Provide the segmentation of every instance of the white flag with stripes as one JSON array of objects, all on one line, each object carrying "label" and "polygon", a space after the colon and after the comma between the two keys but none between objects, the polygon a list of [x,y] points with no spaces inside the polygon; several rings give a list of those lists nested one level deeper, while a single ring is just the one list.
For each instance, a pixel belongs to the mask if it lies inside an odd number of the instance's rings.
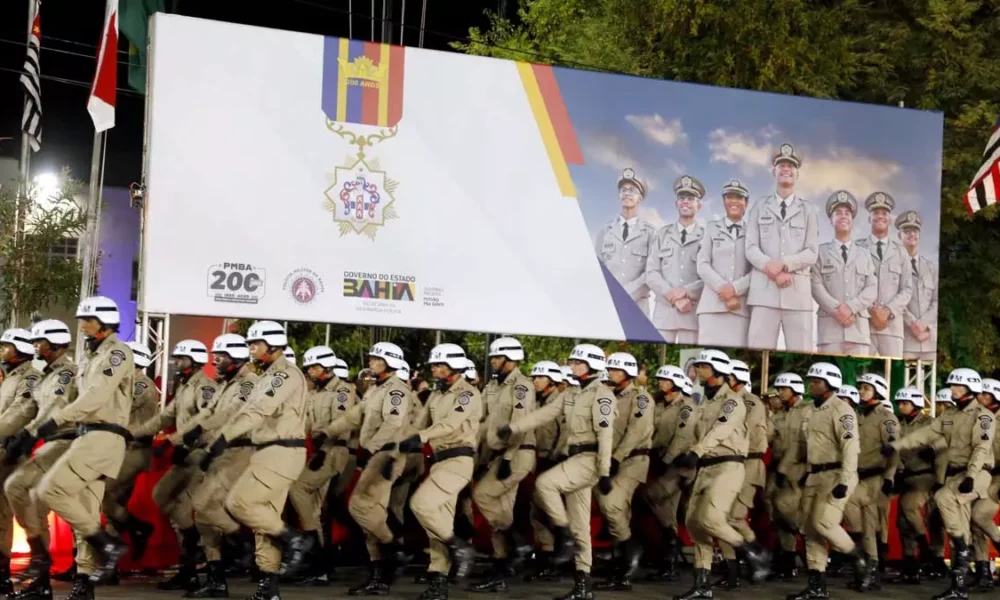
[{"label": "white flag with stripes", "polygon": [[974,213],[988,206],[995,204],[1000,194],[1000,116],[997,120],[988,143],[984,152],[984,162],[975,176],[969,190],[965,196],[965,203],[970,213]]},{"label": "white flag with stripes", "polygon": [[40,148],[42,129],[41,123],[42,113],[40,94],[41,90],[40,81],[40,2],[35,2],[34,9],[34,17],[23,72],[20,79],[25,91],[25,97],[24,112],[22,118],[22,131],[25,135],[32,150],[37,152]]}]

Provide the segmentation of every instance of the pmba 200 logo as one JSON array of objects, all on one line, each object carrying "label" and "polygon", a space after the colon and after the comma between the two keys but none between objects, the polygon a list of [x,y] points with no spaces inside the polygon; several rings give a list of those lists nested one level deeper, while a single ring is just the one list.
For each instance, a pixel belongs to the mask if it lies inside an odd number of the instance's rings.
[{"label": "pmba 200 logo", "polygon": [[303,268],[293,271],[286,276],[283,283],[283,290],[287,291],[296,303],[303,305],[311,303],[317,296],[325,291],[322,279],[318,274],[311,270]]}]

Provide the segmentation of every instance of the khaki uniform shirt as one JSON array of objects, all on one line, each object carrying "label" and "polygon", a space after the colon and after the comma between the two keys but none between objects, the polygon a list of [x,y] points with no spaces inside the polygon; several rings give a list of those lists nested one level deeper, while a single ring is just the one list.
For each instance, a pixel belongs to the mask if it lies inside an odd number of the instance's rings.
[{"label": "khaki uniform shirt", "polygon": [[33,395],[35,389],[41,378],[41,373],[32,366],[30,359],[18,365],[8,372],[0,388],[0,440],[14,435],[31,422],[37,414],[38,408]]},{"label": "khaki uniform shirt", "polygon": [[70,423],[102,423],[127,426],[131,414],[132,396],[134,389],[135,370],[131,349],[114,334],[110,334],[98,347],[96,351],[88,353],[87,360],[82,369],[83,373],[76,401],[68,405],[52,417],[60,425]]},{"label": "khaki uniform shirt", "polygon": [[840,463],[840,478],[838,483],[849,485],[851,478],[856,477],[860,447],[858,435],[857,417],[850,404],[832,395],[819,407],[814,405],[809,418],[807,430],[807,459],[809,465],[821,465],[831,463]]},{"label": "khaki uniform shirt", "polygon": [[137,369],[134,378],[133,395],[128,426],[130,430],[137,427],[155,416],[158,411],[160,394],[154,382],[144,373]]},{"label": "khaki uniform shirt", "polygon": [[[306,395],[307,417],[306,424],[307,436],[312,437],[321,431],[325,431],[334,422],[344,417],[349,409],[358,403],[355,391],[348,383],[333,375],[321,388],[308,391]],[[351,436],[351,431],[335,436],[329,436],[328,443],[334,443],[340,441],[346,445]]]},{"label": "khaki uniform shirt", "polygon": [[974,478],[983,470],[991,470],[995,460],[992,445],[996,425],[993,413],[973,399],[962,409],[949,411],[933,421],[929,426],[918,429],[892,444],[896,449],[902,451],[935,445],[941,440],[947,444],[946,454],[949,468],[966,468],[963,476]]},{"label": "khaki uniform shirt", "polygon": [[[903,472],[903,478],[907,486],[914,489],[930,490],[937,479],[936,474],[935,461],[925,461],[918,455],[919,449],[911,449],[899,452],[899,458]],[[900,438],[903,439],[922,428],[930,426],[935,419],[929,415],[920,413],[913,421],[908,421],[905,417],[900,420],[901,432]]]},{"label": "khaki uniform shirt", "polygon": [[205,371],[199,369],[185,381],[178,384],[175,388],[172,401],[162,409],[159,415],[142,424],[132,432],[135,437],[143,437],[153,435],[171,425],[175,426],[177,431],[186,431],[196,423],[200,411],[204,409],[210,412],[217,400],[215,396],[220,385],[206,375]]},{"label": "khaki uniform shirt", "polygon": [[203,410],[187,423],[187,427],[183,431],[179,429],[168,440],[176,446],[182,443],[184,433],[200,425],[203,430],[195,446],[211,443],[219,434],[221,430],[245,405],[248,399],[252,394],[259,377],[248,365],[244,365],[234,374],[232,379],[228,381],[217,382],[217,390],[212,408]]},{"label": "khaki uniform shirt", "polygon": [[645,391],[636,387],[632,382],[623,390],[617,394],[616,402],[617,414],[614,424],[613,447],[612,457],[620,463],[625,461],[634,451],[641,450],[648,451],[651,445],[654,431],[654,404]]},{"label": "khaki uniform shirt", "polygon": [[[35,418],[25,427],[31,435],[36,436],[38,427],[50,419],[52,415],[76,399],[78,391],[76,386],[77,374],[77,366],[64,355],[43,369],[41,381],[34,386],[33,397],[38,408]],[[62,428],[55,435],[72,432],[73,424]]]},{"label": "khaki uniform shirt", "polygon": [[511,436],[506,443],[496,435],[497,429],[514,421],[534,410],[536,406],[535,393],[532,380],[516,369],[508,374],[500,384],[496,378],[489,382],[483,392],[486,413],[485,424],[485,432],[480,432],[480,438],[485,434],[485,442],[490,455],[503,451],[504,458],[512,460],[520,445],[535,445],[536,439],[533,431],[522,432]]},{"label": "khaki uniform shirt", "polygon": [[430,443],[434,452],[463,447],[475,450],[479,435],[480,422],[483,411],[483,402],[479,390],[460,376],[446,391],[435,390],[428,399],[414,425],[421,430],[419,436],[422,442]]},{"label": "khaki uniform shirt", "polygon": [[[561,427],[560,419],[558,418],[550,422],[537,428],[534,431],[536,442],[537,454],[539,458],[547,458],[554,459],[557,446],[560,437]],[[560,392],[553,387],[547,395],[536,395],[536,401],[539,409],[550,403],[562,404],[562,400],[560,397],[564,392]]]},{"label": "khaki uniform shirt", "polygon": [[901,437],[901,429],[899,421],[893,412],[884,406],[878,405],[869,412],[865,412],[864,407],[859,418],[860,444],[860,450],[858,462],[859,476],[863,480],[867,470],[873,477],[876,471],[883,470],[882,479],[895,479],[895,475],[899,462],[898,452],[890,459],[886,459],[881,453],[881,447],[892,443]]},{"label": "khaki uniform shirt", "polygon": [[[304,440],[306,428],[306,379],[300,370],[282,355],[272,362],[260,377],[245,404],[220,432],[228,440],[234,440],[250,432],[252,444],[259,445],[280,440]],[[297,470],[302,465],[294,465]]]},{"label": "khaki uniform shirt", "polygon": [[797,403],[786,411],[785,417],[780,424],[781,428],[778,437],[778,443],[780,458],[777,471],[793,481],[798,481],[807,471],[807,445],[809,422],[814,410],[814,405],[800,398]]},{"label": "khaki uniform shirt", "polygon": [[716,392],[713,398],[709,398],[707,389],[705,399],[701,406],[701,414],[695,425],[695,437],[697,441],[691,450],[701,458],[733,456],[746,456],[748,446],[746,422],[747,407],[740,396],[724,383]]}]

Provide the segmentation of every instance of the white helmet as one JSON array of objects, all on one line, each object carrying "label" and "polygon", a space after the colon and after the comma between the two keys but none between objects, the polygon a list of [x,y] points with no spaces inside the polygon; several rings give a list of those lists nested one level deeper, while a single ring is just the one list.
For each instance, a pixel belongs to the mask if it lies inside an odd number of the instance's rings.
[{"label": "white helmet", "polygon": [[173,358],[180,357],[189,357],[194,363],[203,365],[208,363],[208,351],[206,346],[199,340],[187,339],[181,341],[176,344],[171,355]]},{"label": "white helmet", "polygon": [[530,376],[533,377],[547,377],[554,383],[560,383],[564,380],[563,372],[559,365],[551,361],[540,361],[533,366]]},{"label": "white helmet", "polygon": [[388,368],[397,370],[406,365],[402,349],[397,344],[386,342],[378,342],[369,351],[368,356],[371,356],[383,359],[388,367]]},{"label": "white helmet", "polygon": [[336,367],[337,363],[337,358],[333,350],[326,346],[317,346],[309,349],[305,352],[302,364],[302,369],[306,369],[317,364],[325,369],[331,369]]},{"label": "white helmet", "polygon": [[290,346],[286,346],[283,351],[283,355],[286,359],[294,364],[296,361],[296,355],[294,349]]},{"label": "white helmet", "polygon": [[337,358],[333,367],[333,371],[334,375],[341,379],[346,380],[349,378],[349,369],[348,365],[344,359]]},{"label": "white helmet", "polygon": [[935,402],[940,403],[946,403],[954,405],[955,403],[951,391],[947,386],[936,391]]},{"label": "white helmet", "polygon": [[983,393],[991,393],[996,401],[1000,401],[1000,381],[989,378],[984,378],[982,381]]},{"label": "white helmet", "polygon": [[787,387],[791,389],[795,395],[804,395],[805,391],[803,379],[797,374],[789,372],[779,374],[775,380],[774,388]]},{"label": "white helmet", "polygon": [[272,347],[284,347],[288,345],[288,339],[284,327],[280,324],[274,321],[265,320],[253,323],[249,329],[246,338],[248,344],[258,341],[262,341]]},{"label": "white helmet", "polygon": [[858,384],[865,383],[870,385],[874,388],[877,399],[886,400],[889,396],[888,384],[882,376],[872,373],[867,373],[858,377],[857,381]]},{"label": "white helmet", "polygon": [[36,341],[45,340],[54,345],[67,345],[71,343],[71,333],[67,325],[61,321],[49,319],[40,321],[34,324],[31,331],[31,341]]},{"label": "white helmet", "polygon": [[897,403],[902,402],[909,402],[919,408],[924,408],[925,404],[924,396],[921,390],[915,387],[905,387],[898,390],[895,395],[895,400]]},{"label": "white helmet", "polygon": [[749,386],[751,385],[751,372],[749,366],[743,361],[732,359],[731,361],[732,373],[735,377],[737,381],[741,382]]},{"label": "white helmet", "polygon": [[212,353],[227,354],[234,360],[249,360],[249,354],[248,344],[243,336],[236,334],[224,334],[215,338],[211,349]]},{"label": "white helmet", "polygon": [[599,372],[599,380],[604,383],[610,382],[609,381],[609,376],[607,371],[605,370]]},{"label": "white helmet", "polygon": [[147,368],[152,362],[152,354],[146,345],[133,341],[126,344],[132,349],[134,364],[137,368]]},{"label": "white helmet", "polygon": [[76,313],[76,318],[80,319],[85,318],[94,318],[101,322],[104,326],[120,324],[120,313],[117,305],[112,299],[102,296],[95,296],[81,300]]},{"label": "white helmet", "polygon": [[469,381],[475,381],[478,377],[478,373],[476,369],[475,363],[471,359],[467,359],[466,366],[464,373],[464,377]]},{"label": "white helmet", "polygon": [[672,365],[663,365],[656,372],[655,378],[660,379],[666,379],[672,381],[675,387],[683,389],[684,382],[689,380],[682,368]]},{"label": "white helmet", "polygon": [[563,374],[563,378],[569,385],[578,387],[580,384],[574,375],[571,367],[567,365],[564,365],[560,367]]},{"label": "white helmet", "polygon": [[983,389],[981,376],[976,371],[966,368],[959,368],[952,371],[949,375],[946,381],[946,385],[962,385],[968,388],[972,393],[977,394],[982,393]]},{"label": "white helmet", "polygon": [[435,346],[431,351],[428,361],[428,365],[439,364],[446,364],[454,371],[465,371],[468,367],[468,361],[464,350],[456,344],[448,343]]},{"label": "white helmet", "polygon": [[691,363],[696,365],[701,364],[708,364],[712,366],[716,372],[723,375],[727,375],[732,373],[732,363],[728,356],[723,352],[718,350],[709,349],[701,351],[696,359]]},{"label": "white helmet", "polygon": [[400,362],[403,364],[396,370],[397,376],[404,381],[408,382],[411,376],[410,367],[405,360]]},{"label": "white helmet", "polygon": [[844,384],[838,389],[837,396],[846,400],[853,405],[860,405],[860,395],[858,390],[855,386]]},{"label": "white helmet", "polygon": [[612,354],[607,358],[606,365],[606,369],[615,369],[624,371],[628,376],[633,378],[638,376],[638,365],[636,359],[632,354],[623,352],[617,352]]},{"label": "white helmet", "polygon": [[681,387],[683,394],[687,396],[691,396],[694,388],[693,383],[685,374]]},{"label": "white helmet", "polygon": [[586,363],[591,371],[603,371],[606,366],[606,356],[603,350],[597,346],[592,344],[578,344],[572,350],[569,357],[570,361],[578,361]]},{"label": "white helmet", "polygon": [[19,328],[6,329],[0,337],[0,344],[6,343],[11,345],[15,348],[17,352],[31,356],[35,355],[35,350],[31,340],[31,333],[27,330]]},{"label": "white helmet", "polygon": [[815,378],[823,380],[833,389],[839,389],[843,382],[841,371],[836,365],[824,362],[819,362],[812,365],[807,374],[807,378]]},{"label": "white helmet", "polygon": [[512,361],[522,361],[525,356],[523,347],[517,339],[510,337],[502,337],[496,339],[490,344],[489,353],[490,357],[502,356]]}]

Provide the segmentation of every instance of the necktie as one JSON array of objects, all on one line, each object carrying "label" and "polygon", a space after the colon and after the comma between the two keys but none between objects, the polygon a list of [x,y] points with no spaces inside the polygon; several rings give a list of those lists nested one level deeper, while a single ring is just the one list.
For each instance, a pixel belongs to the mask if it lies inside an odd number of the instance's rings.
[{"label": "necktie", "polygon": [[623,225],[623,229],[622,233],[623,241],[626,241],[628,238],[629,227],[627,222],[626,221]]},{"label": "necktie", "polygon": [[914,276],[918,276],[919,274],[917,266],[917,261],[915,257],[911,257],[911,263]]},{"label": "necktie", "polygon": [[786,205],[784,201],[781,202],[780,215],[783,221],[784,220],[786,216]]},{"label": "necktie", "polygon": [[[740,230],[740,226],[737,224],[730,224],[728,227],[729,233],[734,236],[734,237],[739,235]],[[734,232],[735,229],[735,234]]]},{"label": "necktie", "polygon": [[686,243],[687,232],[686,229],[682,229],[681,234],[681,243],[682,245]]},{"label": "necktie", "polygon": [[883,242],[879,241],[878,243],[877,241],[877,255],[879,260],[882,261],[883,257],[883,253],[882,246]]},{"label": "necktie", "polygon": [[843,260],[846,264],[848,256],[848,250],[846,245],[841,245],[841,253]]}]

